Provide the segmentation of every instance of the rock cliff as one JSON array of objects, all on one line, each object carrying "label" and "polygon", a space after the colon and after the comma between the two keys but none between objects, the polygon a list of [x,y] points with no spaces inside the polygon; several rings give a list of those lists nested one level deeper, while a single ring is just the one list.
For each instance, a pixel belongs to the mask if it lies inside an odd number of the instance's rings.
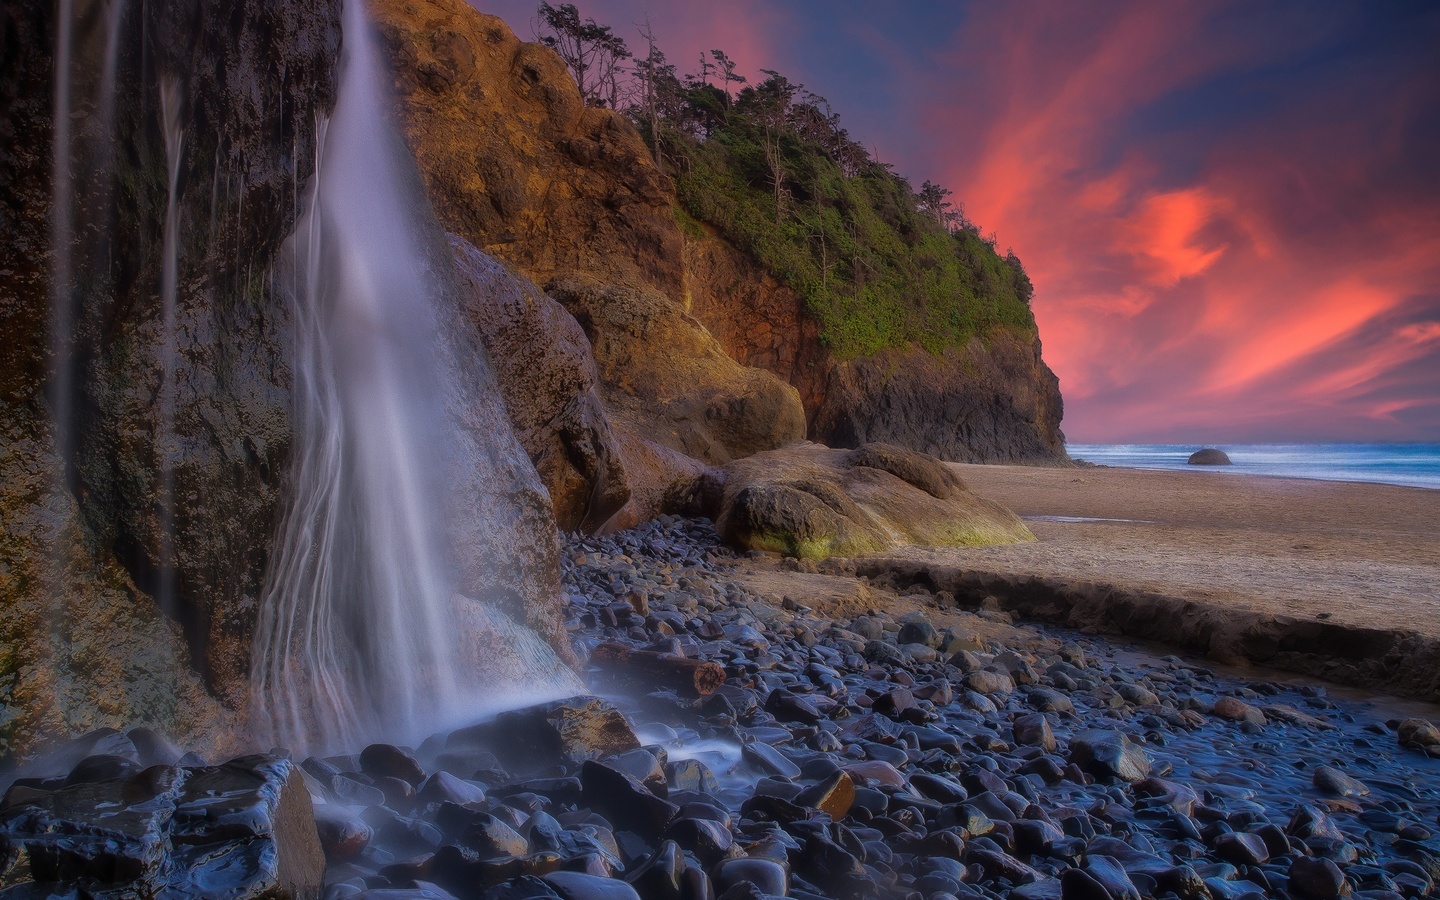
[{"label": "rock cliff", "polygon": [[[0,590],[7,654],[1,669],[8,713],[0,750],[18,751],[42,732],[146,720],[182,733],[213,724],[219,710],[203,688],[238,703],[248,656],[248,625],[263,575],[288,448],[288,307],[272,291],[267,272],[293,222],[299,183],[309,175],[315,124],[333,100],[333,64],[339,48],[339,2],[268,4],[240,18],[217,6],[165,2],[117,7],[112,77],[105,76],[108,5],[85,0],[75,3],[69,75],[72,144],[59,170],[71,172],[73,205],[51,205],[62,183],[52,179],[56,59],[61,31],[55,5],[5,1],[0,7],[3,46],[3,147],[0,307],[7,350],[0,372],[3,384],[5,580]],[[179,235],[173,349],[165,345],[161,291],[168,185],[166,136],[161,119],[168,84],[178,135],[176,224]],[[162,403],[162,359],[174,360],[174,404]],[[162,501],[161,491],[174,491],[173,543]]]},{"label": "rock cliff", "polygon": [[1064,440],[1059,427],[1064,409],[1058,379],[1043,361],[1038,337],[1002,332],[936,353],[917,348],[885,350],[851,359],[837,359],[821,342],[819,326],[805,314],[801,299],[753,261],[714,234],[686,240],[685,255],[691,311],[737,361],[769,370],[797,387],[804,402],[811,439],[836,447],[854,447],[873,441],[892,443],[957,462],[1044,462],[1065,459]]},{"label": "rock cliff", "polygon": [[[292,302],[286,242],[298,219],[316,155],[318,128],[333,108],[341,44],[340,1],[231,4],[74,2],[68,68],[57,63],[62,31],[56,5],[0,0],[0,280],[0,334],[8,347],[0,363],[0,508],[6,524],[0,538],[0,757],[23,752],[48,735],[111,725],[152,724],[184,740],[227,729],[244,714],[256,614],[284,505],[292,459]],[[511,429],[472,320],[463,314],[451,257],[415,177],[416,212],[445,309],[445,353],[458,359],[467,375],[443,400],[474,440],[448,501],[459,508],[455,561],[464,595],[490,598],[570,655],[560,620],[557,536],[549,498]],[[165,302],[167,217],[174,227],[174,309]],[[52,165],[57,118],[72,125],[69,158]],[[56,69],[69,73],[69,115],[56,116]]]},{"label": "rock cliff", "polygon": [[[810,439],[842,447],[883,440],[959,461],[1046,461],[1064,458],[1059,383],[1040,357],[1039,340],[1004,331],[940,353],[901,349],[842,360],[831,353],[800,297],[711,228],[682,228],[673,186],[630,121],[610,110],[586,108],[563,62],[547,48],[519,40],[502,20],[476,12],[462,0],[376,0],[373,5],[390,49],[406,132],[444,226],[540,285],[572,276],[592,284],[654,290],[677,307],[738,364],[779,377],[799,391]],[[715,427],[702,442],[683,435],[689,428],[648,408],[668,447],[718,463],[736,455],[731,449],[715,455]],[[781,446],[792,438],[786,425],[748,452]],[[641,358],[655,347],[633,333],[628,358]],[[654,294],[634,289],[627,296],[639,301]],[[721,427],[746,427],[743,419]]]}]

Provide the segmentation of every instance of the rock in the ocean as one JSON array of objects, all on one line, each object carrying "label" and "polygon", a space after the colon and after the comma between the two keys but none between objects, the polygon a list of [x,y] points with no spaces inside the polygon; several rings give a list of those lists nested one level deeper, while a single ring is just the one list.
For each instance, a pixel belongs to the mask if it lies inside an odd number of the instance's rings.
[{"label": "rock in the ocean", "polygon": [[1186,462],[1191,465],[1231,465],[1232,463],[1228,456],[1224,451],[1214,448],[1204,448],[1191,454]]}]

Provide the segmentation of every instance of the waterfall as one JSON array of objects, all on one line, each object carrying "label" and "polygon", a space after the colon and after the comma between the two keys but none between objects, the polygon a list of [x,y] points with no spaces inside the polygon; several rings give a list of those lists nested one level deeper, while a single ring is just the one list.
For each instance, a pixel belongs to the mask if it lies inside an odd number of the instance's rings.
[{"label": "waterfall", "polygon": [[53,256],[50,268],[51,314],[50,330],[51,350],[55,360],[54,380],[51,389],[51,411],[56,449],[62,460],[67,459],[72,438],[72,360],[74,353],[74,329],[72,251],[75,230],[72,194],[72,164],[73,126],[71,120],[74,35],[74,13],[71,0],[60,0],[57,4],[57,39],[55,59],[52,161],[52,206],[50,216],[50,240]]},{"label": "waterfall", "polygon": [[441,349],[435,287],[416,227],[405,167],[413,165],[386,120],[387,92],[361,0],[347,0],[337,105],[328,121],[319,123],[314,175],[302,215],[288,246],[295,321],[294,407],[295,441],[288,512],[277,537],[253,648],[254,719],[274,740],[298,750],[352,749],[372,740],[408,741],[496,706],[503,685],[475,666],[474,622],[519,656],[527,672],[507,690],[555,695],[577,691],[579,684],[537,637],[477,599],[458,596],[445,503],[450,463],[466,439],[444,405],[452,372]]},{"label": "waterfall", "polygon": [[158,601],[162,609],[171,614],[175,611],[175,502],[174,477],[175,409],[177,398],[177,312],[179,243],[177,213],[180,169],[184,145],[184,132],[180,119],[182,97],[179,79],[166,75],[160,79],[160,108],[167,163],[167,203],[164,227],[161,295],[162,301],[162,339],[160,343],[161,375],[156,442],[159,467],[159,497],[162,545],[159,563]]}]

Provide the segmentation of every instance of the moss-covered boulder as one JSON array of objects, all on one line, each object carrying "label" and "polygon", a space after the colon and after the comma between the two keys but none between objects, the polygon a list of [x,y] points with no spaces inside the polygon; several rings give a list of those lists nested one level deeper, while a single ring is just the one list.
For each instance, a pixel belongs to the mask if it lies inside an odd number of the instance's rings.
[{"label": "moss-covered boulder", "polygon": [[937,459],[890,445],[868,444],[854,450],[839,450],[808,443],[755,455],[728,465],[721,471],[724,482],[717,513],[720,532],[737,547],[813,559],[881,551],[907,545],[976,546],[1029,541],[1035,538],[1016,515],[1000,505],[972,494],[955,473]]}]

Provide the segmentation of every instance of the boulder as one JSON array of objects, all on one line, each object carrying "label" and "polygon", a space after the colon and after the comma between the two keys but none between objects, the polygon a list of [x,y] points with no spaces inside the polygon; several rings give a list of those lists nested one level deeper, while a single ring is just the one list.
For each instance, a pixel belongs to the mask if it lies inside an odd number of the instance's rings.
[{"label": "boulder", "polygon": [[722,535],[737,547],[772,551],[807,559],[885,550],[904,545],[971,546],[1034,540],[1024,523],[1004,507],[971,494],[934,459],[892,446],[872,445],[849,451],[806,444],[756,455],[725,466],[716,519]]},{"label": "boulder", "polygon": [[597,697],[579,696],[501,713],[493,720],[453,732],[447,740],[447,748],[482,746],[495,752],[502,763],[519,771],[537,770],[563,762],[575,763],[622,753],[639,748],[640,744],[627,720],[610,702]]},{"label": "boulder", "polygon": [[566,530],[596,531],[627,503],[631,494],[620,447],[596,390],[598,377],[589,341],[575,318],[523,277],[512,275],[502,264],[458,236],[449,236],[455,257],[464,312],[478,329],[498,381],[511,423],[551,498],[558,526]]},{"label": "boulder", "polygon": [[155,766],[131,775],[101,780],[80,780],[51,790],[35,789],[0,812],[0,836],[5,847],[6,885],[43,883],[46,889],[83,884],[88,892],[112,891],[125,895],[223,896],[245,900],[252,898],[319,896],[326,863],[309,795],[299,769],[287,760],[255,754],[212,767]]},{"label": "boulder", "polygon": [[1124,733],[1116,731],[1092,730],[1076,736],[1071,742],[1069,761],[1084,771],[1098,778],[1115,778],[1132,783],[1142,780],[1150,773],[1151,761],[1143,749],[1132,743]]},{"label": "boulder", "polygon": [[1403,747],[1440,754],[1440,728],[1427,720],[1418,718],[1408,718],[1400,722],[1396,729],[1398,743]]},{"label": "boulder", "polygon": [[732,360],[699,322],[668,297],[657,290],[604,284],[571,276],[549,282],[546,290],[578,320],[591,342],[604,398],[613,418],[634,433],[706,463],[719,464],[803,440],[806,418],[797,391],[766,371],[742,366]]},{"label": "boulder", "polygon": [[1188,465],[1202,465],[1206,466],[1231,465],[1232,463],[1228,456],[1224,451],[1214,448],[1205,448],[1196,451],[1189,456],[1187,461]]}]

